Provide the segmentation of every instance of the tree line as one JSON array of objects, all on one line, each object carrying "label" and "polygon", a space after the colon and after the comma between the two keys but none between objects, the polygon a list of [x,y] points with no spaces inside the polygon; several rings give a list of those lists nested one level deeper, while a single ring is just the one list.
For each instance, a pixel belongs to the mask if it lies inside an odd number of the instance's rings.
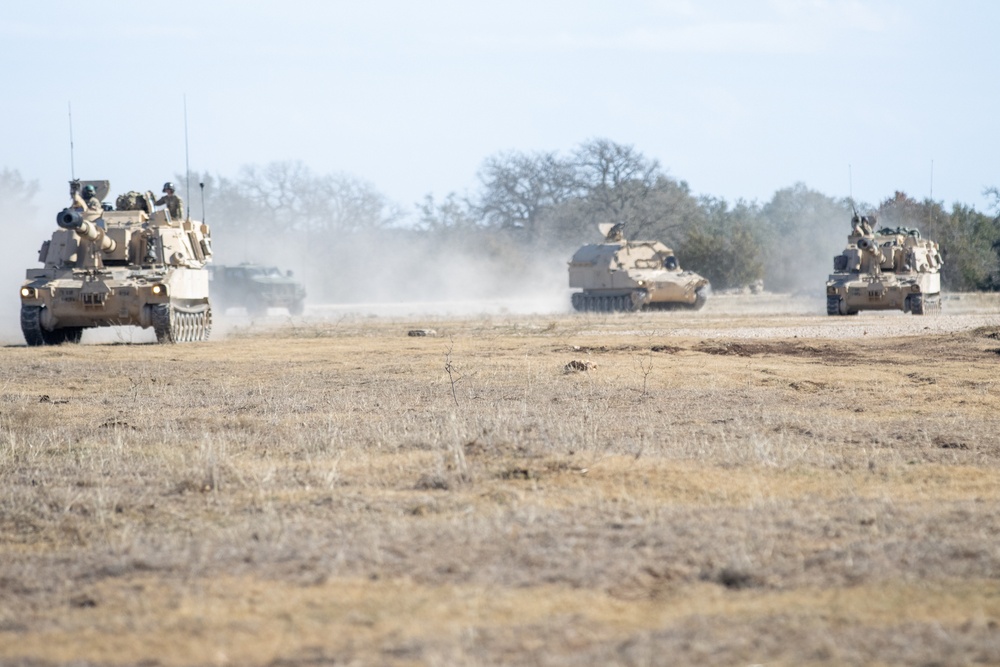
[{"label": "tree line", "polygon": [[[593,138],[567,153],[506,151],[486,158],[478,173],[478,188],[467,194],[428,195],[410,211],[398,206],[369,183],[344,173],[316,174],[301,162],[284,161],[242,168],[235,177],[192,173],[191,184],[205,183],[200,193],[217,248],[232,248],[230,255],[261,246],[246,239],[255,237],[268,248],[284,248],[288,257],[324,257],[315,273],[335,274],[337,269],[366,270],[374,263],[357,255],[357,244],[378,248],[381,262],[404,256],[402,249],[462,255],[473,261],[491,262],[518,271],[541,258],[570,257],[578,246],[600,240],[596,225],[603,222],[623,223],[627,238],[661,240],[675,250],[683,267],[702,273],[716,289],[739,288],[761,281],[768,290],[780,292],[816,292],[846,241],[853,209],[878,216],[879,226],[912,226],[940,244],[945,261],[942,280],[949,291],[1000,290],[1000,191],[994,187],[986,192],[995,201],[991,214],[957,202],[947,210],[943,203],[898,192],[873,205],[831,197],[798,183],[777,191],[767,202],[727,201],[719,197],[694,195],[686,182],[670,175],[657,160],[646,157],[633,146]],[[29,205],[38,187],[7,168],[0,173],[0,202]],[[421,260],[412,253],[407,256],[413,271],[421,271]],[[187,202],[200,211],[201,202]]]}]

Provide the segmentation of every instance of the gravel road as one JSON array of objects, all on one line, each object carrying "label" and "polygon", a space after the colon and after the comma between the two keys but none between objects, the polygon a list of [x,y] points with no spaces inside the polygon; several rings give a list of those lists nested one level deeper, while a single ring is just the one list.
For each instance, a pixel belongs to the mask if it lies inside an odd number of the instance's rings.
[{"label": "gravel road", "polygon": [[624,333],[641,333],[662,336],[732,339],[777,339],[794,338],[847,339],[874,336],[894,337],[959,332],[987,326],[1000,327],[1000,294],[964,294],[946,296],[940,315],[915,316],[897,311],[866,311],[855,316],[831,317],[825,314],[825,303],[813,297],[778,295],[715,295],[704,310],[696,313],[676,312],[641,315],[643,326]]}]

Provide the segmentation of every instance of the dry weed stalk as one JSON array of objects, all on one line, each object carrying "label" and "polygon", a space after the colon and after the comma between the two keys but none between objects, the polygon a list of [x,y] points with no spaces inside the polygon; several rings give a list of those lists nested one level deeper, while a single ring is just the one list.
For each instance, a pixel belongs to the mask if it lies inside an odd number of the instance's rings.
[{"label": "dry weed stalk", "polygon": [[648,389],[648,380],[653,368],[653,352],[651,348],[643,355],[637,355],[635,359],[642,375],[642,389],[639,398],[644,399],[649,396]]},{"label": "dry weed stalk", "polygon": [[456,379],[454,375],[457,370],[452,361],[452,354],[454,347],[454,338],[449,336],[449,346],[445,355],[445,363],[444,367],[448,375],[453,399],[455,406],[459,407],[459,402],[457,397],[456,384],[460,378]]}]

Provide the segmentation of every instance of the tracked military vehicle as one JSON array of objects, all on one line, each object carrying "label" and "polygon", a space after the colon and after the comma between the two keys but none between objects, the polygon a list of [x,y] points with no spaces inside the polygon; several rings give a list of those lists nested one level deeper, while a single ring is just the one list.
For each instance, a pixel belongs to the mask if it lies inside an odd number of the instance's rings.
[{"label": "tracked military vehicle", "polygon": [[622,226],[606,223],[598,226],[605,242],[582,246],[573,256],[569,264],[569,287],[583,290],[572,294],[571,301],[573,308],[578,311],[608,312],[682,308],[699,309],[705,305],[710,292],[710,285],[708,280],[694,272],[682,270],[672,250],[662,243],[655,241],[629,241],[624,238]]},{"label": "tracked military vehicle", "polygon": [[151,193],[130,192],[117,198],[115,210],[88,209],[78,194],[81,186],[96,192],[97,200],[104,200],[110,190],[109,181],[74,181],[70,188],[76,205],[61,211],[55,219],[59,228],[42,245],[38,257],[44,268],[28,269],[21,290],[21,327],[28,346],[79,342],[84,329],[124,325],[153,328],[158,342],[169,343],[208,340],[212,320],[206,264],[212,257],[209,226],[190,220],[171,220],[167,210],[155,210]]},{"label": "tracked military vehicle", "polygon": [[291,271],[282,272],[276,267],[245,263],[234,266],[209,266],[211,294],[221,313],[230,307],[244,307],[248,315],[261,316],[266,314],[269,307],[286,308],[291,315],[301,315],[304,311],[306,291],[302,284],[293,279]]},{"label": "tracked military vehicle", "polygon": [[863,310],[896,310],[921,315],[940,311],[940,272],[942,260],[937,244],[931,240],[923,239],[917,229],[904,227],[878,229],[876,216],[859,216],[855,214],[852,220],[852,230],[845,250],[834,258],[834,272],[829,276],[826,286],[828,315],[854,315]]}]

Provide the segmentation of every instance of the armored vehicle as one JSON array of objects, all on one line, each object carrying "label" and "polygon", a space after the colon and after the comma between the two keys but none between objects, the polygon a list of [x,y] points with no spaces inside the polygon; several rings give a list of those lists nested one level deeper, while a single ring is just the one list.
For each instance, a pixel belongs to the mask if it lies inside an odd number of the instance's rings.
[{"label": "armored vehicle", "polygon": [[21,328],[29,346],[79,342],[85,328],[127,325],[154,329],[158,342],[169,343],[207,340],[212,327],[206,266],[212,255],[209,226],[190,220],[171,220],[167,210],[155,210],[151,193],[130,192],[117,198],[115,210],[88,209],[78,194],[81,186],[102,201],[110,191],[109,181],[74,181],[70,187],[76,206],[62,210],[57,216],[58,229],[42,244],[38,257],[44,268],[28,269],[21,290]]},{"label": "armored vehicle", "polygon": [[605,312],[681,308],[699,309],[703,307],[710,292],[710,285],[708,280],[694,272],[682,270],[672,250],[662,243],[655,241],[629,241],[624,238],[622,225],[605,224],[598,225],[605,242],[582,246],[573,256],[569,264],[569,287],[583,290],[572,294],[571,303],[575,310]]},{"label": "armored vehicle", "polygon": [[210,284],[212,295],[222,312],[229,307],[244,307],[250,316],[265,316],[269,307],[286,308],[291,315],[301,315],[304,311],[305,289],[303,285],[293,279],[291,271],[281,272],[278,268],[247,263],[234,266],[210,266]]},{"label": "armored vehicle", "polygon": [[826,286],[828,315],[854,315],[863,310],[899,310],[919,315],[940,311],[940,269],[943,262],[936,243],[922,238],[918,229],[903,227],[876,229],[877,219],[873,216],[859,216],[855,214],[852,220],[852,230],[845,250],[834,258],[833,272],[829,277]]}]

